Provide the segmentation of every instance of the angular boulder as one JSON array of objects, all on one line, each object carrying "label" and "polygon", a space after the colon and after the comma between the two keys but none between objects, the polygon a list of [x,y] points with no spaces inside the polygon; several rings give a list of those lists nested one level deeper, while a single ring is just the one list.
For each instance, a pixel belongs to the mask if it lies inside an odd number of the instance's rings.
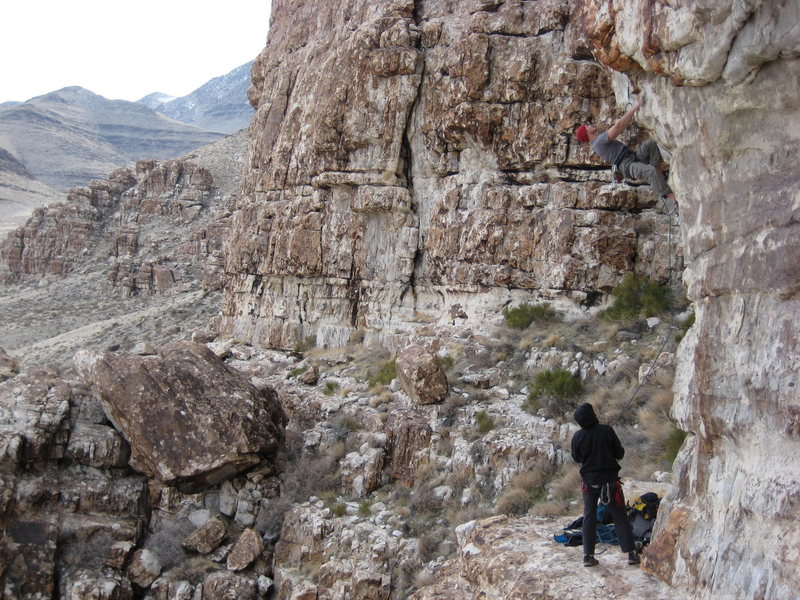
[{"label": "angular boulder", "polygon": [[148,587],[160,574],[162,567],[159,557],[154,553],[147,549],[141,549],[134,552],[128,570],[128,577],[131,582],[143,588]]},{"label": "angular boulder", "polygon": [[405,393],[417,404],[433,404],[442,402],[446,398],[448,391],[448,383],[445,373],[439,365],[434,355],[421,346],[413,345],[404,349],[396,359],[396,366],[398,378]]},{"label": "angular boulder", "polygon": [[227,534],[226,526],[222,520],[218,518],[212,518],[202,525],[183,541],[182,545],[185,549],[203,554],[207,554],[211,552],[219,546],[225,538]]},{"label": "angular boulder", "polygon": [[229,367],[204,345],[192,342],[176,342],[164,346],[157,355],[124,357],[110,352],[81,351],[75,356],[75,368],[101,402],[105,414],[131,445],[131,466],[185,493],[193,493],[220,482],[274,454],[283,436],[286,418],[273,388],[256,389],[243,374]]},{"label": "angular boulder", "polygon": [[244,530],[242,534],[232,548],[227,560],[227,568],[231,571],[242,571],[251,565],[263,552],[263,542],[260,534],[254,530],[249,528]]}]

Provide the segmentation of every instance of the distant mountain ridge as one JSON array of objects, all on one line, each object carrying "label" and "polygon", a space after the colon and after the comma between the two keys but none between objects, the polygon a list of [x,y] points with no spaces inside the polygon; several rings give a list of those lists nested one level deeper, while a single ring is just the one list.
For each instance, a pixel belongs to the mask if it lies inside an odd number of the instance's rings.
[{"label": "distant mountain ridge", "polygon": [[0,145],[10,153],[38,180],[64,193],[75,186],[85,185],[92,179],[105,177],[112,171],[142,158],[167,159],[179,156],[222,137],[219,133],[205,131],[197,127],[173,120],[141,104],[119,100],[109,100],[81,87],[68,87],[27,101],[21,104],[0,109]]},{"label": "distant mountain ridge", "polygon": [[250,71],[253,63],[251,61],[222,76],[214,78],[186,96],[176,98],[157,92],[144,97],[139,102],[165,115],[182,122],[195,125],[205,130],[231,134],[248,126],[254,112],[248,101],[247,92],[251,80]]},{"label": "distant mountain ridge", "polygon": [[72,187],[88,185],[92,179],[104,179],[113,171],[143,158],[166,159],[176,158],[246,127],[254,112],[247,99],[251,63],[247,63],[220,77],[216,77],[187,96],[176,98],[157,91],[136,102],[107,99],[81,87],[69,87],[21,102],[0,103],[0,236],[24,222],[34,208],[63,198]]}]

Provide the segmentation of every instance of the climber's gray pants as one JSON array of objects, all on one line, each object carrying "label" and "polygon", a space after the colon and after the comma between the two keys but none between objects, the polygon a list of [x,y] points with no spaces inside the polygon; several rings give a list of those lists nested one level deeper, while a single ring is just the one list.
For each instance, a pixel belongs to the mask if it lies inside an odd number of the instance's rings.
[{"label": "climber's gray pants", "polygon": [[619,166],[619,170],[626,179],[632,179],[641,180],[649,182],[657,195],[661,197],[672,192],[664,177],[660,174],[656,168],[662,161],[661,154],[657,144],[654,140],[647,140],[635,153],[628,156],[624,159]]}]

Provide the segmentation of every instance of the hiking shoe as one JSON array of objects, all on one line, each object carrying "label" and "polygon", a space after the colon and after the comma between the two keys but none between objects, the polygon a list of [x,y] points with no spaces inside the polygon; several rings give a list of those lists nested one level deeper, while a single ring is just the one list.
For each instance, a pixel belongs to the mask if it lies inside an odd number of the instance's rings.
[{"label": "hiking shoe", "polygon": [[632,551],[628,553],[628,564],[631,565],[636,565],[640,564],[640,559],[638,554],[636,551]]},{"label": "hiking shoe", "polygon": [[600,563],[599,562],[593,555],[584,555],[583,562],[583,566],[585,567],[589,567],[596,566]]}]

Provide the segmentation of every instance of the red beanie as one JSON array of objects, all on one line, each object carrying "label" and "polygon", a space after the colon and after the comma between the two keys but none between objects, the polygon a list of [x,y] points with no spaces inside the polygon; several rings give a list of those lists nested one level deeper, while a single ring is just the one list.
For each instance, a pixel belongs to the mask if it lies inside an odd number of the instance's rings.
[{"label": "red beanie", "polygon": [[586,125],[580,125],[575,132],[575,135],[578,140],[584,143],[590,142],[589,141]]}]

